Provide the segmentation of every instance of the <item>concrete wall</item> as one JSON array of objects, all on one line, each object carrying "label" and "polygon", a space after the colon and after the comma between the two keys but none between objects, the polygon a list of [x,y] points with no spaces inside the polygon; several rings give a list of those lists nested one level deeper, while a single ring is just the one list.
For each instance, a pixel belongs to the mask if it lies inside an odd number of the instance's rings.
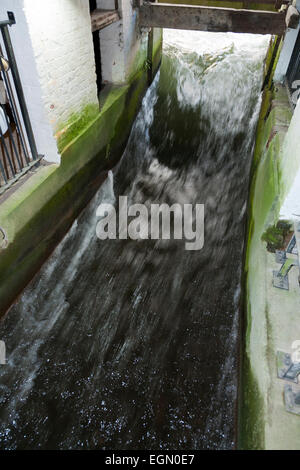
[{"label": "concrete wall", "polygon": [[[280,55],[274,75],[274,82],[283,82],[289,63],[290,59],[300,28],[300,23],[297,29],[287,29],[284,39],[283,44]],[[297,8],[300,12],[300,0],[297,0]]]},{"label": "concrete wall", "polygon": [[122,21],[111,24],[111,25],[99,32],[100,38],[101,59],[102,73],[102,79],[103,83],[123,83],[125,80],[125,59],[123,51],[123,32]]},{"label": "concrete wall", "polygon": [[[136,73],[139,68],[143,65],[147,58],[147,46],[148,30],[141,30],[138,24],[138,10],[132,7],[132,3],[128,0],[119,0],[119,9],[121,13],[121,20],[100,31],[101,63],[102,61],[102,78],[104,83],[109,83],[120,84],[125,82]],[[114,0],[97,0],[97,4],[98,8],[109,9],[114,9]]]},{"label": "concrete wall", "polygon": [[[278,250],[285,250],[289,239],[285,240],[278,230],[279,211],[282,192],[286,192],[289,188],[281,170],[284,166],[284,143],[290,131],[291,112],[286,89],[278,85],[273,92],[267,91],[264,95],[263,106],[258,129],[255,157],[255,171],[252,181],[249,215],[249,233],[246,262],[246,317],[245,348],[243,362],[243,381],[241,405],[242,409],[240,447],[247,449],[276,449],[295,450],[300,448],[300,437],[299,416],[288,411],[284,395],[285,386],[290,383],[279,378],[277,356],[279,350],[290,355],[293,342],[300,338],[299,305],[300,297],[299,278],[299,268],[294,266],[288,274],[288,286],[282,289],[274,284],[274,273],[278,273],[283,263],[279,262],[274,249],[269,246],[279,238]],[[293,219],[290,225],[294,231]]]},{"label": "concrete wall", "polygon": [[149,77],[146,70],[141,69],[131,83],[111,89],[105,99],[97,116],[68,143],[62,151],[62,165],[51,165],[44,167],[28,180],[0,205],[0,225],[5,231],[8,241],[7,249],[0,250],[0,317],[37,271],[43,262],[61,239],[77,216],[97,190],[108,169],[117,163],[123,152],[142,99],[147,89]]},{"label": "concrete wall", "polygon": [[[297,234],[295,221],[300,220],[294,214],[299,213],[300,185],[300,140],[299,136],[300,116],[300,102],[293,115],[285,86],[270,82],[263,92],[262,105],[257,132],[249,206],[249,215],[247,249],[245,268],[246,273],[244,350],[242,372],[242,388],[240,404],[240,430],[239,447],[246,449],[286,449],[295,450],[300,448],[300,437],[299,416],[289,408],[290,402],[284,398],[284,392],[291,383],[279,378],[280,364],[278,360],[278,352],[291,355],[293,342],[300,338],[299,306],[300,297],[299,276],[299,267],[294,265],[285,278],[285,283],[278,282],[277,274],[285,262],[280,260],[276,254],[276,249],[285,252],[292,233]],[[290,223],[291,231],[288,236],[284,235],[277,222],[285,218]],[[299,255],[286,253],[287,260],[291,256],[299,261]],[[292,384],[295,391],[300,391],[299,385]]]},{"label": "concrete wall", "polygon": [[[50,161],[59,163],[41,167],[20,186],[6,193],[0,202],[0,227],[6,232],[8,243],[6,248],[0,244],[0,316],[4,313],[64,235],[74,220],[96,192],[107,169],[113,166],[122,155],[143,96],[160,63],[162,34],[157,30],[152,50],[153,67],[150,71],[144,66],[148,56],[147,30],[141,34],[138,27],[136,13],[132,11],[129,0],[119,3],[127,12],[120,22],[104,30],[109,38],[104,59],[114,67],[111,57],[120,58],[118,73],[113,70],[111,75],[116,82],[121,81],[121,86],[107,87],[101,95],[101,110],[98,105],[94,58],[88,0],[1,0],[1,8],[6,1],[7,9],[16,11],[19,30],[11,28],[15,48],[31,118],[33,122],[39,152],[43,152]],[[63,119],[67,120],[73,111],[75,118],[56,133],[57,143],[52,134]],[[93,106],[92,110],[81,112],[86,103]],[[43,124],[47,132],[43,142],[41,131]],[[56,142],[59,146],[61,157],[57,153]],[[117,27],[117,36],[110,33]]]}]

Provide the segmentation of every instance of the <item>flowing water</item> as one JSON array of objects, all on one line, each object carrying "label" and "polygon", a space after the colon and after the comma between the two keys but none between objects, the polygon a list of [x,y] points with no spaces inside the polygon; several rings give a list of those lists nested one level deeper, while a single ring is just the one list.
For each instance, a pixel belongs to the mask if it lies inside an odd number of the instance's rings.
[{"label": "flowing water", "polygon": [[[239,337],[239,306],[246,205],[254,134],[259,110],[262,69],[268,38],[260,36],[173,31],[164,31],[164,54],[161,70],[145,97],[122,160],[109,176],[92,201],[0,325],[0,339],[6,341],[8,365],[0,367],[0,449],[230,449],[236,446],[236,421]],[[184,240],[99,240],[96,235],[96,210],[100,202],[116,203],[119,195],[127,195],[129,203],[205,203],[205,245],[201,251],[186,251]]]}]

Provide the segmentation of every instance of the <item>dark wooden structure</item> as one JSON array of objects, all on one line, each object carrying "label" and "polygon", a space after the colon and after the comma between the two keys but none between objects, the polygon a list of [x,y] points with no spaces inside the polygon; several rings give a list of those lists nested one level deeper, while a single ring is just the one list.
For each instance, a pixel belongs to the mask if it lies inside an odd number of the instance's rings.
[{"label": "dark wooden structure", "polygon": [[177,5],[165,3],[143,3],[140,9],[140,26],[192,30],[198,30],[212,32],[225,32],[246,33],[283,35],[286,28],[285,21],[285,12],[278,12],[254,10],[213,7],[184,5]]},{"label": "dark wooden structure", "polygon": [[98,31],[106,27],[115,22],[120,20],[120,16],[118,10],[111,10],[95,9],[91,14],[92,32]]}]

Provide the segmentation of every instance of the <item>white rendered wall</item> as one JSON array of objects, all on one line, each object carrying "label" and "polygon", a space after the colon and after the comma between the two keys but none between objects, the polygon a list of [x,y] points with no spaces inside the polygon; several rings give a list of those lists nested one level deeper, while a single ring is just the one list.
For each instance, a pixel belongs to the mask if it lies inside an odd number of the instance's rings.
[{"label": "white rendered wall", "polygon": [[92,103],[98,104],[94,54],[89,6],[89,0],[24,0],[25,12],[33,45],[39,78],[41,84],[46,111],[52,127],[56,131],[59,125],[67,121],[71,113],[81,111],[84,105]]},{"label": "white rendered wall", "polygon": [[103,83],[114,83],[116,84],[125,82],[125,61],[123,47],[123,26],[121,21],[119,21],[110,25],[99,32],[100,36],[101,61],[102,75],[102,79]]},{"label": "white rendered wall", "polygon": [[60,158],[57,149],[56,141],[53,134],[53,130],[50,125],[42,97],[42,90],[35,62],[35,56],[29,34],[28,26],[23,9],[23,0],[0,0],[0,20],[7,20],[7,11],[13,11],[15,15],[17,24],[9,28],[9,30],[18,66],[23,88],[29,114],[37,146],[38,153],[44,155],[46,161],[60,163]]},{"label": "white rendered wall", "polygon": [[[135,62],[138,67],[139,58],[143,62],[143,53],[146,61],[147,36],[147,32],[141,32],[138,22],[138,9],[132,7],[132,2],[129,0],[119,0],[119,9],[121,16],[121,20],[107,27],[100,31],[100,42],[102,70],[102,79],[104,83],[112,83],[119,84],[124,83],[135,70]],[[114,0],[97,0],[97,7],[105,9],[114,9]]]},{"label": "white rendered wall", "polygon": [[300,131],[300,101],[299,99],[293,115],[290,126],[284,140],[283,151],[282,180],[285,181],[292,179],[292,183],[291,188],[284,202],[280,212],[281,218],[292,220],[295,219],[300,221]]},{"label": "white rendered wall", "polygon": [[[97,8],[103,9],[114,10],[115,8],[115,1],[113,0],[97,0]],[[131,0],[128,0],[128,4],[130,1]],[[119,6],[120,8],[120,5]]]},{"label": "white rendered wall", "polygon": [[[280,55],[275,71],[274,76],[274,81],[281,82],[284,80],[293,50],[298,34],[300,27],[300,23],[297,29],[287,29],[284,40]],[[300,0],[297,0],[297,8],[300,12]]]}]

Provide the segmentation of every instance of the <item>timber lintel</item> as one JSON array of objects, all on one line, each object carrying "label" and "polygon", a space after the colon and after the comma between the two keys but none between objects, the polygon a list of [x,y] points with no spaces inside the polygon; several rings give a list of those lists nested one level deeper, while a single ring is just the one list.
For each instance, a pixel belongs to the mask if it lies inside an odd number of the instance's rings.
[{"label": "timber lintel", "polygon": [[182,5],[177,5],[165,3],[144,3],[140,8],[140,26],[192,30],[198,30],[212,32],[229,32],[242,33],[265,34],[283,35],[286,28],[285,21],[285,12],[276,12],[253,10],[213,7]]}]

